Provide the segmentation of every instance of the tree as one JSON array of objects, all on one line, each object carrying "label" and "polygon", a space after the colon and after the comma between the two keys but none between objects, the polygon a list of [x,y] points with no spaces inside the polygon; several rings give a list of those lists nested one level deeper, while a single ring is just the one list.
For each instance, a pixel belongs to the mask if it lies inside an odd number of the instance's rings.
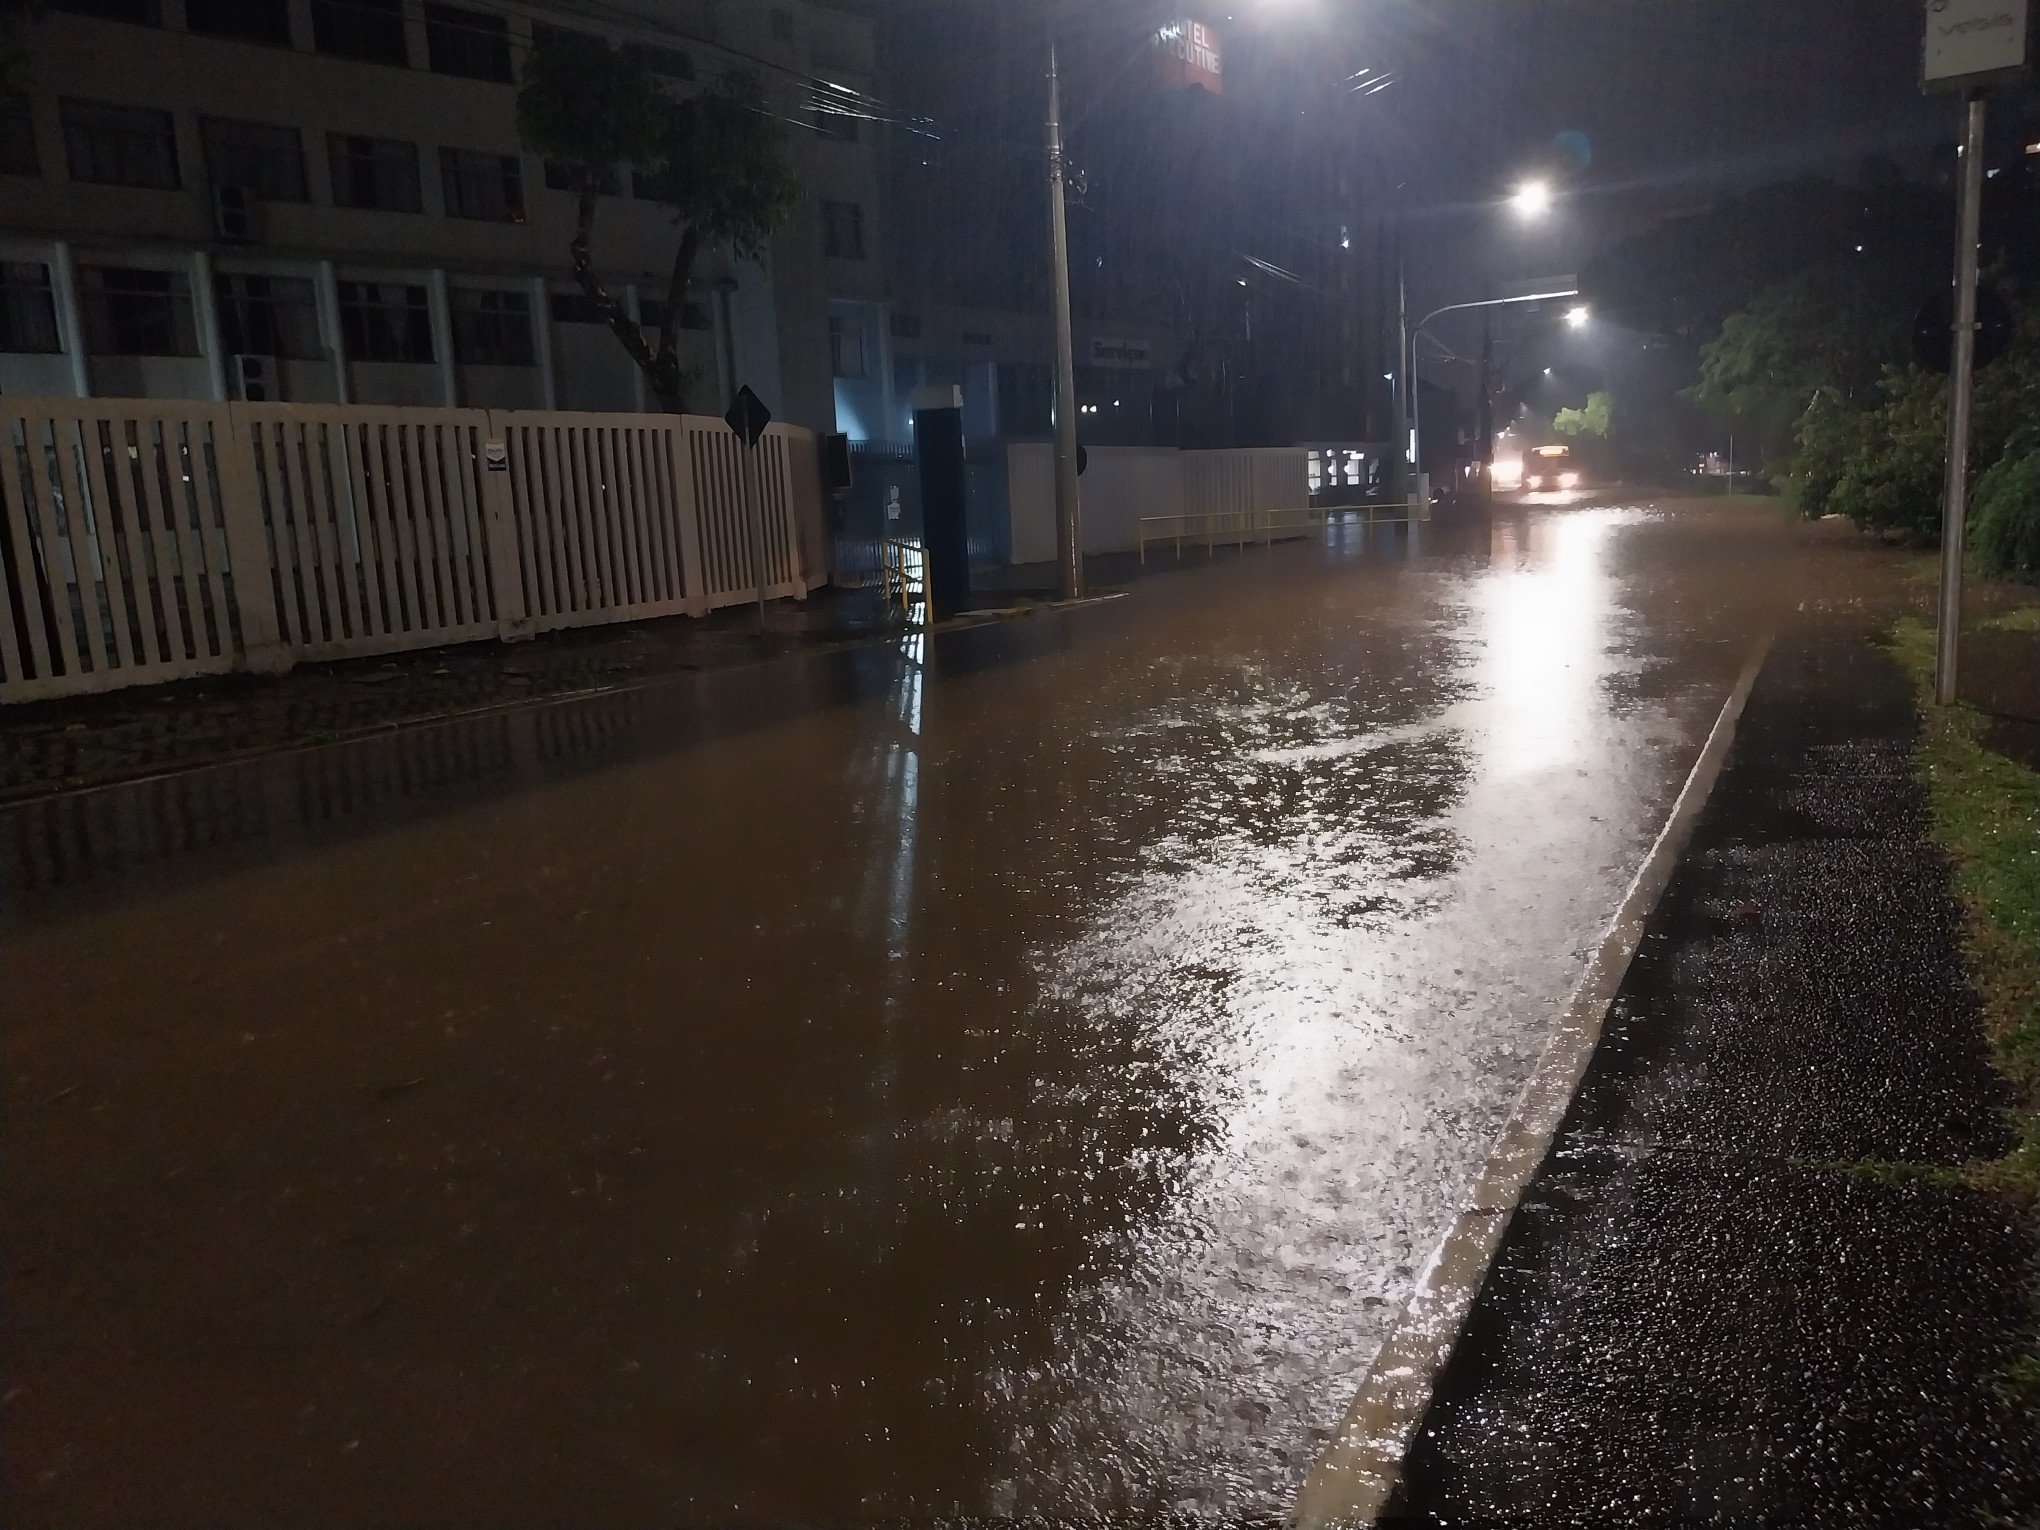
[{"label": "tree", "polygon": [[[685,413],[687,381],[678,361],[678,336],[694,264],[706,244],[726,243],[737,257],[758,259],[801,195],[779,128],[767,113],[759,85],[748,73],[728,74],[685,101],[675,102],[664,93],[641,62],[598,38],[567,32],[547,32],[526,63],[516,111],[524,146],[567,167],[578,202],[569,260],[576,281],[668,412]],[[643,173],[675,213],[677,236],[655,348],[594,273],[592,246],[600,189],[620,165]]]},{"label": "tree", "polygon": [[1573,437],[1590,436],[1605,440],[1609,436],[1612,422],[1613,404],[1612,396],[1606,391],[1597,391],[1589,394],[1584,407],[1559,409],[1554,417],[1553,428],[1557,433]]}]

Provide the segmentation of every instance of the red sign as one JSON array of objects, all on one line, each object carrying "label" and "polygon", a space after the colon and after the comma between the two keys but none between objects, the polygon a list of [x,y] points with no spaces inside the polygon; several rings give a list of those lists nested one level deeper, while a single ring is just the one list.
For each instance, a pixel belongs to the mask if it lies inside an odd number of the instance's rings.
[{"label": "red sign", "polygon": [[1220,44],[1216,29],[1208,23],[1186,19],[1166,23],[1156,34],[1163,81],[1168,84],[1182,86],[1200,86],[1216,94],[1222,91],[1222,65]]}]

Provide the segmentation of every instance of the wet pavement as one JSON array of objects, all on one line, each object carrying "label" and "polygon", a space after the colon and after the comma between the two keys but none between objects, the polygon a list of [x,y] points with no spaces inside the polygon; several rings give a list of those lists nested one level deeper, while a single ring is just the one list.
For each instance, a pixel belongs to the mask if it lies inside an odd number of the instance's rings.
[{"label": "wet pavement", "polygon": [[1145,581],[1125,600],[1015,622],[831,652],[17,805],[0,813],[9,1003],[4,1038],[4,1467],[10,1525],[834,1523],[899,1516],[1281,1515],[1466,1191],[1753,644],[1797,597],[1797,537],[1772,508],[1693,505],[1511,509],[1461,527],[1373,528]]},{"label": "wet pavement", "polygon": [[1911,598],[1891,569],[1835,549],[1808,562],[1808,602],[1789,619],[1748,704],[1730,761],[1618,995],[1593,1064],[1543,1168],[1529,1188],[1409,1457],[1394,1525],[1940,1526],[2040,1524],[2040,1430],[2003,1383],[2032,1341],[2026,1291],[2040,1250],[2030,1216],[1946,1171],[1999,1156],[2014,1144],[1960,951],[1961,918],[1911,762],[1918,731],[1911,682],[1876,642]]}]

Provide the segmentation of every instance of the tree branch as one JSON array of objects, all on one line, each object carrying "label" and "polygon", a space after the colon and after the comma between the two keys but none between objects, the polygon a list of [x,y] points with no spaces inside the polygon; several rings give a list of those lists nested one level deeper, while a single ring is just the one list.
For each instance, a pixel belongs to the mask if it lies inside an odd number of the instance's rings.
[{"label": "tree branch", "polygon": [[665,310],[660,328],[655,380],[662,377],[670,380],[670,387],[661,387],[662,402],[674,413],[685,413],[685,390],[678,365],[677,338],[683,316],[691,270],[702,242],[701,226],[695,222],[688,222],[678,242],[669,278]]},{"label": "tree branch", "polygon": [[648,380],[656,381],[655,358],[645,343],[639,325],[596,278],[592,268],[591,243],[599,190],[599,169],[584,165],[578,172],[576,227],[570,247],[571,271],[579,286]]}]

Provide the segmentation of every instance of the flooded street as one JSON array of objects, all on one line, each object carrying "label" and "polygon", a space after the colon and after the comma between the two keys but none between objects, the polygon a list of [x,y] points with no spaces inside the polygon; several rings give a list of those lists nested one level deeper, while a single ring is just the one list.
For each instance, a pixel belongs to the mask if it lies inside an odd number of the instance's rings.
[{"label": "flooded street", "polygon": [[1740,670],[1795,587],[1782,511],[1687,505],[1497,508],[1490,523],[1346,531],[1143,579],[1120,601],[290,754],[18,808],[0,817],[6,873],[4,1116],[6,1487],[14,1525],[840,1523],[870,1517],[1284,1511],[1474,1177]]}]

